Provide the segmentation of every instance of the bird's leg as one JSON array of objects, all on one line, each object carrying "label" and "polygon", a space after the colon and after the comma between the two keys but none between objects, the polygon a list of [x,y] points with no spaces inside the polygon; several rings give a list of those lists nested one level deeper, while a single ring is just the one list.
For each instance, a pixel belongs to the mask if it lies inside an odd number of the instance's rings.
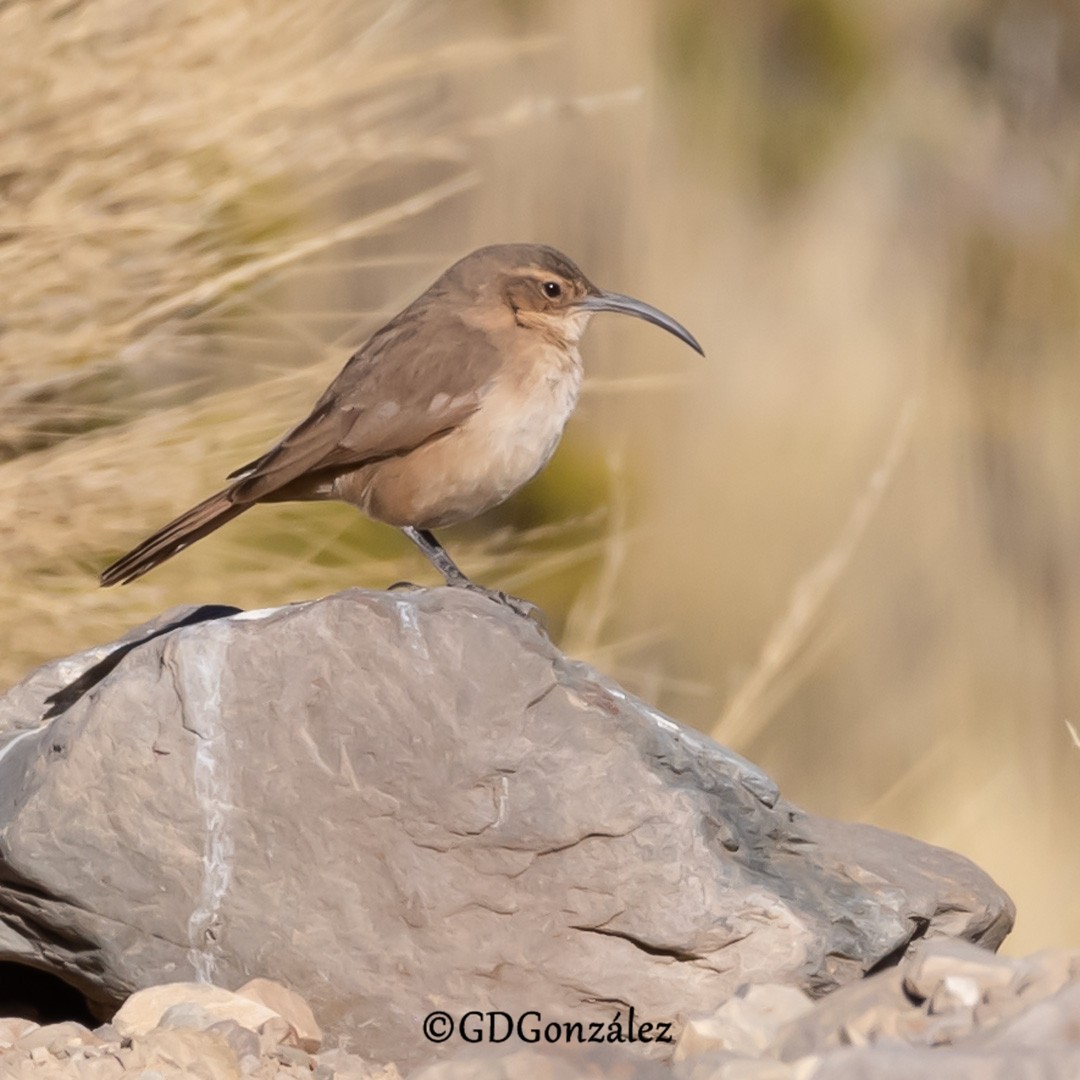
[{"label": "bird's leg", "polygon": [[444,548],[430,531],[407,526],[401,529],[420,549],[429,560],[443,575],[448,585],[457,586],[467,586],[473,583],[457,566]]},{"label": "bird's leg", "polygon": [[508,607],[516,613],[527,618],[534,618],[538,612],[537,607],[528,601],[510,595],[499,590],[490,589],[474,582],[459,568],[431,531],[407,526],[401,529],[420,549],[429,560],[443,575],[448,586],[464,588],[485,596]]}]

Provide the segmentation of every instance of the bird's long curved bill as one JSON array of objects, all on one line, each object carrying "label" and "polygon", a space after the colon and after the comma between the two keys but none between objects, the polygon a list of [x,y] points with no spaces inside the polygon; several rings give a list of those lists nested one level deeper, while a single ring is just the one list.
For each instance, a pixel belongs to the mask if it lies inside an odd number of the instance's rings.
[{"label": "bird's long curved bill", "polygon": [[701,346],[691,333],[674,319],[658,309],[640,300],[620,294],[607,292],[587,296],[579,305],[586,310],[595,311],[609,311],[632,315],[654,324],[670,332],[703,356],[704,352]]}]

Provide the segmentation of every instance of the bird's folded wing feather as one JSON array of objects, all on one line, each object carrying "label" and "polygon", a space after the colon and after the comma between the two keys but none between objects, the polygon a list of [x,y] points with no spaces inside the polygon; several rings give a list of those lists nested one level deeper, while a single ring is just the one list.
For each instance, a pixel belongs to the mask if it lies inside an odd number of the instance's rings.
[{"label": "bird's folded wing feather", "polygon": [[498,353],[487,334],[457,319],[431,316],[418,302],[376,333],[349,361],[306,418],[260,458],[231,474],[230,498],[236,502],[253,502],[267,497],[299,477],[312,472],[344,469],[408,452],[454,429],[478,408],[498,365]]}]

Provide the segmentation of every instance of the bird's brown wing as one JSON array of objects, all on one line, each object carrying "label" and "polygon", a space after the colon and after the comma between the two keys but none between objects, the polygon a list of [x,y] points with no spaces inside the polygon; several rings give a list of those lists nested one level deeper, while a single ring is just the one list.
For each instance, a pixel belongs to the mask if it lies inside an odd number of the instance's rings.
[{"label": "bird's brown wing", "polygon": [[454,429],[478,408],[498,365],[498,353],[487,334],[440,310],[432,312],[420,300],[376,333],[351,359],[305,418],[262,457],[231,474],[230,499],[246,503],[264,499],[304,474],[347,468],[407,452]]}]

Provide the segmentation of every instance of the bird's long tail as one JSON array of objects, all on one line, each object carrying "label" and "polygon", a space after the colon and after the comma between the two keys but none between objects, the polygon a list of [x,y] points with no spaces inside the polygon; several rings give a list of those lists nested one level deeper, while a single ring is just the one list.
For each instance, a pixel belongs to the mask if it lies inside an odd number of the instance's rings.
[{"label": "bird's long tail", "polygon": [[252,503],[248,502],[234,503],[225,488],[187,511],[149,537],[102,572],[100,582],[104,586],[131,582],[193,543],[217,529],[247,509]]}]

